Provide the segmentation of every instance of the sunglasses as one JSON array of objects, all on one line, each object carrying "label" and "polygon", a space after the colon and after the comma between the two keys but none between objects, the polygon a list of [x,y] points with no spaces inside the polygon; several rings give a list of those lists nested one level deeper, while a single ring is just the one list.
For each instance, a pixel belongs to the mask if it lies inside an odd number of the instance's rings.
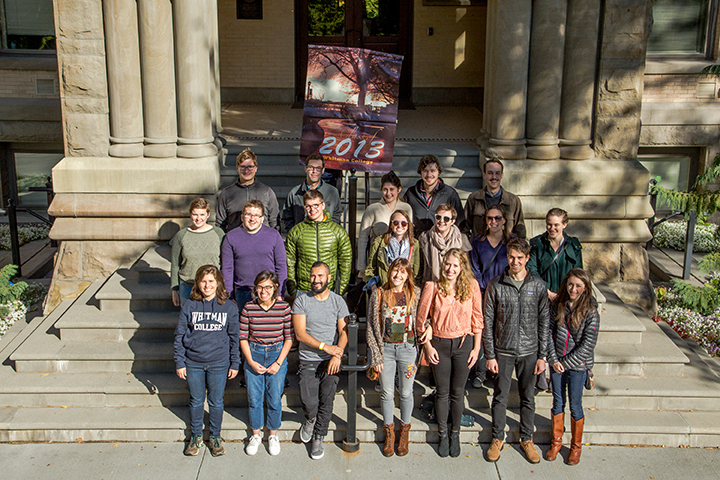
[{"label": "sunglasses", "polygon": [[454,220],[452,217],[444,216],[436,214],[435,217],[436,222],[441,222],[448,223],[453,220]]},{"label": "sunglasses", "polygon": [[503,216],[486,216],[486,220],[489,222],[494,221],[492,220],[499,222],[503,219]]},{"label": "sunglasses", "polygon": [[397,226],[402,225],[403,227],[407,227],[408,223],[409,222],[403,221],[398,221],[396,220],[392,222],[393,226]]}]

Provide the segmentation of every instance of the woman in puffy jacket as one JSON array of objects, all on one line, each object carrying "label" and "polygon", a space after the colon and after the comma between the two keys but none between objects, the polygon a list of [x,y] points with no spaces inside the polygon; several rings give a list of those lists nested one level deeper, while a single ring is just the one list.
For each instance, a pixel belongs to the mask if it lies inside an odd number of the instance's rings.
[{"label": "woman in puffy jacket", "polygon": [[556,298],[552,301],[550,309],[550,329],[549,346],[547,360],[552,369],[551,378],[553,395],[552,420],[552,444],[545,456],[546,460],[554,461],[561,449],[564,424],[564,412],[566,401],[566,392],[569,397],[571,417],[571,449],[567,461],[567,465],[576,465],[580,460],[584,422],[582,403],[583,390],[588,373],[593,367],[595,346],[597,341],[599,326],[599,316],[596,304],[592,296],[590,277],[584,270],[577,268],[569,271],[562,282]]}]

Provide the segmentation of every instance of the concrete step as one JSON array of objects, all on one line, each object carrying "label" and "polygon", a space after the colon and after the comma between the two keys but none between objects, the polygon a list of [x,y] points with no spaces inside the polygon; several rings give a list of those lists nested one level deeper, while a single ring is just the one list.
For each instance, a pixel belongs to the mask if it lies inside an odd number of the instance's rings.
[{"label": "concrete step", "polygon": [[642,336],[646,329],[629,307],[624,304],[614,291],[605,285],[597,285],[597,287],[605,297],[605,301],[600,308],[600,330],[598,338],[598,344],[637,344],[642,343]]},{"label": "concrete step", "polygon": [[144,255],[133,265],[132,269],[138,273],[138,282],[143,284],[154,283],[160,283],[164,285],[169,285],[170,280],[171,256],[171,246],[162,244],[156,244],[148,249]]},{"label": "concrete step", "polygon": [[60,338],[65,341],[90,342],[120,342],[132,340],[172,343],[174,336],[174,330],[178,322],[178,311],[153,312],[141,311],[134,312],[126,311],[102,311],[91,305],[74,307],[72,315],[63,316],[55,325],[60,332]]},{"label": "concrete step", "polygon": [[[136,441],[179,442],[187,438],[189,415],[188,407],[99,408],[89,407],[39,409],[35,408],[7,407],[0,409],[0,442],[98,442]],[[634,412],[587,410],[583,440],[586,444],[655,445],[670,446],[717,447],[720,434],[720,417],[715,413],[691,412]],[[382,420],[378,409],[357,408],[357,437],[360,442],[377,442],[382,440]],[[242,441],[249,436],[247,408],[225,408],[222,435],[226,441]],[[491,439],[491,418],[488,412],[466,409],[465,413],[474,416],[475,426],[461,428],[460,437],[463,443],[489,443]],[[278,433],[281,441],[298,441],[298,431],[304,419],[300,409],[283,408],[283,424]],[[428,424],[416,417],[411,421],[410,442],[437,442],[437,426],[433,423]],[[327,441],[341,441],[345,439],[347,427],[345,406],[336,404]],[[536,412],[534,441],[539,444],[549,444],[551,423],[545,412]],[[511,408],[508,412],[507,443],[518,443],[518,413]],[[566,444],[570,439],[569,419],[564,438]]]},{"label": "concrete step", "polygon": [[137,270],[129,269],[120,269],[112,275],[95,296],[99,303],[100,310],[104,312],[131,311],[180,311],[172,304],[171,293],[169,284],[151,283],[140,283]]}]

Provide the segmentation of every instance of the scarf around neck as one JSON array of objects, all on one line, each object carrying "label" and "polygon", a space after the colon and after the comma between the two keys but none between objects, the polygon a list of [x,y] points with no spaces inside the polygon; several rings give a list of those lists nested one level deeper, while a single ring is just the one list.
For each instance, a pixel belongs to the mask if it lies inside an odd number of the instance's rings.
[{"label": "scarf around neck", "polygon": [[398,258],[404,258],[409,260],[410,243],[407,237],[403,238],[402,242],[399,242],[395,237],[391,237],[389,245],[385,246],[385,251],[387,256],[388,266],[395,260]]}]

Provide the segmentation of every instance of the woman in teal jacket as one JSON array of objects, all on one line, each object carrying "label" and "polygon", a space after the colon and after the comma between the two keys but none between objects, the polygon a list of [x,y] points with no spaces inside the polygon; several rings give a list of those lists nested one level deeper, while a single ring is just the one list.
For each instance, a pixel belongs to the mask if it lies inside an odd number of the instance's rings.
[{"label": "woman in teal jacket", "polygon": [[565,210],[558,208],[551,208],[546,215],[546,232],[531,239],[530,244],[531,248],[530,259],[527,265],[528,269],[543,279],[547,285],[549,301],[553,301],[564,278],[572,268],[583,268],[582,253],[582,246],[577,238],[565,234],[564,230],[568,224],[568,216]]}]

